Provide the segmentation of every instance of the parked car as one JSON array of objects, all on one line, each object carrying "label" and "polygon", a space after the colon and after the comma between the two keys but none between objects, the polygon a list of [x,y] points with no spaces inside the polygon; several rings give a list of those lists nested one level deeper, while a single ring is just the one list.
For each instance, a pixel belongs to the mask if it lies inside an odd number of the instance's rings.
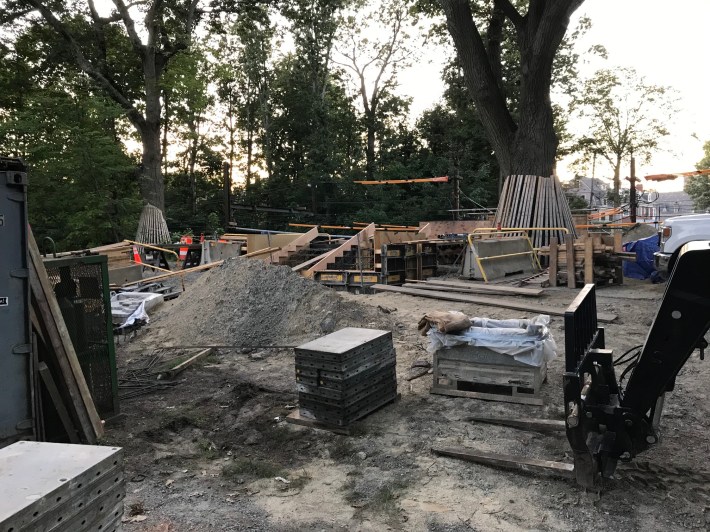
[{"label": "parked car", "polygon": [[668,274],[672,271],[680,249],[688,242],[699,240],[710,240],[710,213],[689,215],[667,218],[662,224],[658,233],[659,243],[659,251],[654,254],[654,264],[656,269],[664,275]]}]

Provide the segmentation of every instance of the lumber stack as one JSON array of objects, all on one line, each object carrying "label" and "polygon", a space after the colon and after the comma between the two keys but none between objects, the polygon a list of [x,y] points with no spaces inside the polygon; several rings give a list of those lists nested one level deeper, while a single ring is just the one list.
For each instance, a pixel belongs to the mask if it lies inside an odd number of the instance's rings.
[{"label": "lumber stack", "polygon": [[623,260],[635,260],[635,254],[623,252],[621,246],[621,233],[617,233],[613,237],[604,235],[590,235],[576,240],[570,235],[562,242],[558,242],[556,238],[552,239],[550,245],[539,249],[539,255],[549,257],[549,273],[551,286],[566,285],[572,288],[586,284],[623,284],[622,268]]},{"label": "lumber stack", "polygon": [[[529,175],[511,175],[506,178],[500,198],[494,222],[495,226],[505,228],[566,228],[571,234],[575,235],[574,224],[566,197],[558,179],[554,176],[548,177]],[[560,241],[564,236],[565,231],[531,231],[531,239],[535,248],[550,244],[550,237],[557,237]]]}]

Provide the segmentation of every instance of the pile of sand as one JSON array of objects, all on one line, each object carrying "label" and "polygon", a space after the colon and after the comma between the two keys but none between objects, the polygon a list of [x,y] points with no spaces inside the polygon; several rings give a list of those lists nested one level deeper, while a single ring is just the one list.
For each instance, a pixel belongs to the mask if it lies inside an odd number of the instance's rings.
[{"label": "pile of sand", "polygon": [[263,345],[296,345],[346,326],[392,329],[389,317],[373,307],[346,300],[337,292],[301,276],[284,266],[274,266],[259,260],[235,258],[202,274],[181,296],[163,307],[156,338],[172,345],[212,344],[250,346]]},{"label": "pile of sand", "polygon": [[646,224],[638,224],[632,227],[629,231],[625,232],[622,239],[624,243],[630,242],[638,240],[652,236],[657,235],[658,229],[654,225]]}]

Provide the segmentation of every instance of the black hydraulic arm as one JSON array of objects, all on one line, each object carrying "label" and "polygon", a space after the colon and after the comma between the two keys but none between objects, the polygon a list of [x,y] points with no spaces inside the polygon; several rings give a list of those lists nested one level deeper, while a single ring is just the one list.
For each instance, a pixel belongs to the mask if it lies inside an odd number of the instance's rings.
[{"label": "black hydraulic arm", "polygon": [[647,337],[640,356],[626,387],[620,405],[640,415],[647,414],[654,406],[658,398],[671,386],[678,373],[695,349],[702,346],[705,335],[710,327],[710,241],[695,241],[683,247],[667,285],[662,302]]}]

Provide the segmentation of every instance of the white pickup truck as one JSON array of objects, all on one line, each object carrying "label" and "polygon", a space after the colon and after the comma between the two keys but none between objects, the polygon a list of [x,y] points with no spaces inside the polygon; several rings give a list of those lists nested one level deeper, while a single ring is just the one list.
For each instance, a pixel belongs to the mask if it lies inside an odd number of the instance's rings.
[{"label": "white pickup truck", "polygon": [[667,218],[660,227],[659,234],[659,251],[654,254],[654,264],[656,269],[663,274],[669,274],[672,270],[679,252],[683,245],[689,242],[699,240],[710,240],[710,214],[694,214],[689,215]]}]

